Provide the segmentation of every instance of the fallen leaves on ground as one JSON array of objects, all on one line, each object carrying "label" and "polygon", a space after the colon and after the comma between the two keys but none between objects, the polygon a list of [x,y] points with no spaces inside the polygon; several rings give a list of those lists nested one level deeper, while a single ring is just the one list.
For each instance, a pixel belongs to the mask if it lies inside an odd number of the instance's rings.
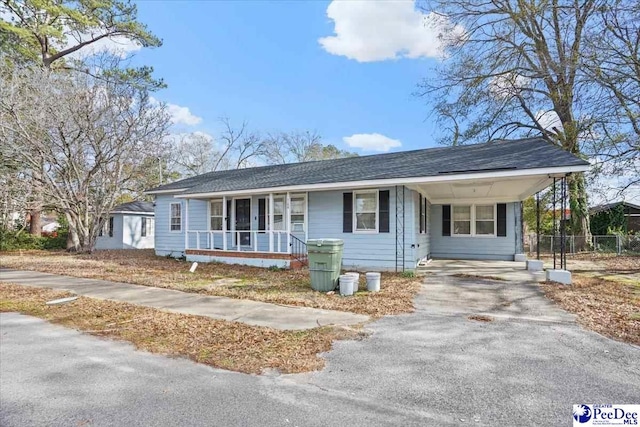
[{"label": "fallen leaves on ground", "polygon": [[572,285],[564,285],[552,282],[541,283],[541,285],[546,295],[568,311],[577,314],[579,323],[588,328],[611,338],[640,345],[640,282],[632,283],[609,280],[599,277],[594,277],[579,275],[574,275]]},{"label": "fallen leaves on ground", "polygon": [[55,306],[46,306],[45,301],[71,296],[66,292],[0,283],[0,312],[18,312],[37,317],[99,336],[129,341],[138,348],[155,353],[183,357],[219,368],[241,372],[258,374],[267,369],[275,369],[283,373],[296,373],[322,369],[325,361],[317,354],[331,350],[333,340],[359,338],[365,336],[363,332],[353,328],[322,327],[303,331],[283,331],[191,315],[185,315],[124,303],[81,297],[71,303]]},{"label": "fallen leaves on ground", "polygon": [[[308,269],[292,270],[271,269],[220,263],[200,263],[195,273],[188,272],[192,263],[154,255],[154,250],[105,250],[87,254],[70,254],[58,251],[37,251],[7,252],[0,254],[0,263],[3,267],[106,280],[166,288],[241,299],[248,299],[279,304],[345,311],[368,315],[375,317],[412,312],[414,308],[413,300],[420,287],[420,279],[404,277],[393,273],[381,273],[381,292],[371,293],[361,291],[352,297],[344,297],[317,292],[311,289]],[[360,275],[360,289],[366,289],[364,274]]]}]

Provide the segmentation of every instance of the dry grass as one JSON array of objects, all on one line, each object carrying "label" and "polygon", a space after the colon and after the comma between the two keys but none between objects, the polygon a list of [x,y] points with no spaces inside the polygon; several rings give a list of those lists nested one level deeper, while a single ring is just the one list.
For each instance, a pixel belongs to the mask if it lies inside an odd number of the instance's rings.
[{"label": "dry grass", "polygon": [[51,322],[74,328],[98,336],[129,341],[138,348],[155,353],[187,358],[219,368],[248,373],[261,373],[266,369],[275,369],[284,373],[293,373],[317,370],[324,366],[324,360],[317,354],[331,350],[333,340],[358,338],[365,335],[356,329],[325,327],[302,331],[281,331],[198,316],[177,314],[129,304],[81,297],[74,302],[58,306],[45,306],[46,301],[71,295],[63,292],[0,283],[0,312],[18,312],[42,318]]},{"label": "dry grass", "polygon": [[546,295],[568,311],[577,314],[579,323],[588,328],[611,338],[640,345],[640,281],[635,283],[579,274],[573,274],[573,285],[568,286],[550,282],[541,284]]},{"label": "dry grass", "polygon": [[[360,292],[348,298],[316,292],[311,289],[308,270],[271,270],[262,268],[218,263],[201,263],[194,274],[188,272],[191,263],[155,256],[153,250],[112,250],[108,251],[97,251],[92,254],[68,254],[64,252],[33,251],[0,253],[0,265],[9,268],[38,271],[78,277],[99,279],[174,289],[191,292],[289,305],[346,311],[369,315],[375,317],[409,312],[413,311],[413,299],[419,289],[420,279],[403,277],[397,274],[382,273],[381,291],[377,293]],[[365,289],[364,275],[361,275],[360,289]]]}]

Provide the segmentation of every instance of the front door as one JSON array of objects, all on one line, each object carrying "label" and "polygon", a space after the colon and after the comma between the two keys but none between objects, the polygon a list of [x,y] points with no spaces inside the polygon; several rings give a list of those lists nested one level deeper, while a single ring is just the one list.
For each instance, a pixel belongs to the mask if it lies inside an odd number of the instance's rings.
[{"label": "front door", "polygon": [[[251,230],[251,199],[235,199],[235,230],[239,231],[242,230]],[[245,233],[239,233],[239,238],[240,240],[239,245],[251,245],[251,233],[247,232]],[[236,239],[238,238],[236,233]]]}]

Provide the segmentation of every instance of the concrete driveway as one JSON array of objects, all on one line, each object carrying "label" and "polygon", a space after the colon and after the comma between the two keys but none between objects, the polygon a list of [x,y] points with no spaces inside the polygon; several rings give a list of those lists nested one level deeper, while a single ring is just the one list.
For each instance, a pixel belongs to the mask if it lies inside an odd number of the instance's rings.
[{"label": "concrete driveway", "polygon": [[[183,360],[170,359],[133,350],[129,345],[95,338],[32,318],[9,313],[1,315],[0,376],[0,426],[42,425],[246,425],[279,426],[333,425],[500,426],[504,425],[541,426],[571,425],[572,403],[638,403],[640,394],[640,349],[585,330],[547,303],[533,287],[519,288],[519,282],[505,283],[444,276],[427,276],[415,313],[385,318],[368,326],[374,334],[365,340],[338,342],[326,356],[327,366],[323,371],[309,374],[253,376],[217,370]],[[487,313],[496,319],[488,323],[468,319],[469,314]]]}]

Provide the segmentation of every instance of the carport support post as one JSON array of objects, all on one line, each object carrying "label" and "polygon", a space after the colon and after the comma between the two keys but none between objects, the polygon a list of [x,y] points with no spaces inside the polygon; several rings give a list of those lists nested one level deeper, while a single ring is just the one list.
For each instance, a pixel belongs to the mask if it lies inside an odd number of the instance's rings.
[{"label": "carport support post", "polygon": [[537,260],[540,260],[540,225],[541,227],[540,220],[540,192],[536,193],[536,236],[537,234],[536,246]]},{"label": "carport support post", "polygon": [[[553,181],[553,235],[555,238],[556,234],[556,179],[554,176]],[[552,241],[552,246],[553,256],[554,266],[554,270],[557,269],[556,260],[556,256],[555,243],[553,243],[553,238]]]}]

